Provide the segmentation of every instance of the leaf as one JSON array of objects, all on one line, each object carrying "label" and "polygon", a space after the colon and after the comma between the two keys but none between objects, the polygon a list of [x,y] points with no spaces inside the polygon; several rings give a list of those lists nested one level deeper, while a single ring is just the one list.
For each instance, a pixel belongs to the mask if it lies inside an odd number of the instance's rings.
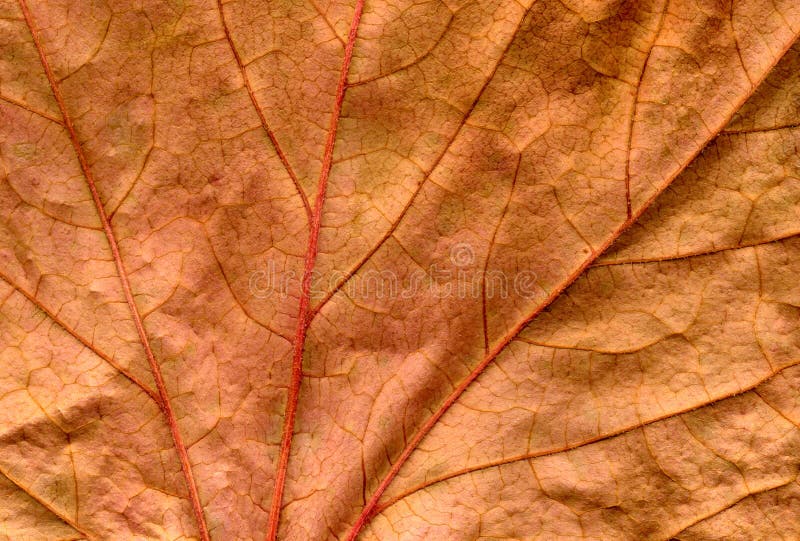
[{"label": "leaf", "polygon": [[44,2],[21,0],[0,3],[3,54],[0,63],[0,476],[0,537],[11,539],[657,539],[746,539],[800,536],[798,513],[800,294],[795,277],[800,270],[799,46],[800,10],[791,0],[719,2],[646,1],[304,2]]}]

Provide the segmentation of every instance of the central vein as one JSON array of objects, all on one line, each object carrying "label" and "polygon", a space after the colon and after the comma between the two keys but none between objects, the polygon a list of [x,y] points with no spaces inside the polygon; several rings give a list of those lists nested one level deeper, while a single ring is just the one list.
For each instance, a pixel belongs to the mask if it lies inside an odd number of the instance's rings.
[{"label": "central vein", "polygon": [[338,125],[347,86],[348,73],[358,28],[365,0],[357,0],[344,53],[331,120],[326,141],[314,207],[311,216],[309,236],[306,254],[293,351],[291,379],[285,413],[280,454],[276,474],[272,503],[270,509],[269,526],[266,541],[274,541],[277,535],[288,464],[290,455],[302,376],[302,358],[306,335],[310,321],[309,316],[312,275],[317,257],[322,208],[324,203],[329,174],[331,169]]}]

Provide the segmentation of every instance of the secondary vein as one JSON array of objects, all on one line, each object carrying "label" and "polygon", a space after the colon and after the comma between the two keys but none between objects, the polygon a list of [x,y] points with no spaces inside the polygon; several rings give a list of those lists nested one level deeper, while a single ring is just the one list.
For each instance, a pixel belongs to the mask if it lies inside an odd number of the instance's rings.
[{"label": "secondary vein", "polygon": [[[607,250],[620,235],[636,222],[678,175],[704,148],[706,144],[700,144],[692,155],[688,157],[679,169],[672,172],[642,205],[633,211],[631,215],[614,230],[598,249],[592,251],[580,266],[576,269],[534,309],[521,321],[510,330],[489,352],[472,371],[448,396],[437,409],[421,426],[407,444],[397,459],[392,465],[363,509],[347,537],[347,541],[354,541],[358,534],[375,514],[382,496],[413,452],[441,418],[479,376],[519,334],[522,330],[557,298],[589,267]],[[773,63],[762,75],[761,79],[739,101],[724,121],[708,134],[707,143],[720,133],[733,115],[744,103],[755,89],[763,80],[786,51],[792,46],[799,34],[795,34],[794,39],[788,41],[782,54],[776,56]]]},{"label": "secondary vein", "polygon": [[112,253],[124,294],[153,375],[160,400],[160,406],[170,430],[176,451],[178,455],[189,494],[190,502],[195,516],[202,541],[210,541],[209,535],[187,451],[182,439],[175,414],[170,403],[169,397],[159,365],[154,356],[135,301],[127,274],[122,261],[117,241],[95,183],[93,175],[79,140],[56,79],[44,52],[33,18],[25,0],[18,0],[47,78],[63,119],[67,131],[89,189],[100,220]]}]

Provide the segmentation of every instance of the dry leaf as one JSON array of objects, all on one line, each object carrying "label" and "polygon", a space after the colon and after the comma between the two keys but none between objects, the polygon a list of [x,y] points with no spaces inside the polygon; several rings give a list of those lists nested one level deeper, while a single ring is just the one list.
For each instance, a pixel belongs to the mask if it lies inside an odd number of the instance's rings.
[{"label": "dry leaf", "polygon": [[800,8],[794,0],[410,1],[47,2],[3,0],[0,4],[0,467],[0,538],[17,540],[140,539],[404,539],[794,539],[800,532],[800,172],[800,45]]}]

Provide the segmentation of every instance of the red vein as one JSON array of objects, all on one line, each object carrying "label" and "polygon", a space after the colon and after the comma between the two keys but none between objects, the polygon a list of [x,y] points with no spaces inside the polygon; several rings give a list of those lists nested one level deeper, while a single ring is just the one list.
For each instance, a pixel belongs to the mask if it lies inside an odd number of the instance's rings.
[{"label": "red vein", "polygon": [[[410,440],[379,485],[357,519],[346,540],[354,541],[359,532],[372,518],[381,497],[415,449],[434,426],[463,393],[525,327],[545,309],[601,255],[608,247],[644,213],[661,193],[665,190],[685,167],[700,154],[706,144],[700,144],[686,160],[682,167],[670,174],[646,201],[605,240],[598,250],[593,250],[584,262],[563,281],[559,287],[552,292],[523,320],[512,328],[472,371],[448,396],[439,407],[425,422]],[[733,115],[744,103],[791,46],[799,34],[795,34],[794,38],[786,43],[782,52],[773,59],[772,63],[762,74],[757,84],[752,87],[750,92],[743,94],[725,119],[721,121],[715,130],[710,130],[706,143],[712,139],[724,128]]]},{"label": "red vein", "polygon": [[487,252],[482,271],[481,282],[482,318],[483,329],[484,347],[485,354],[489,352],[489,338],[487,308],[487,286],[486,281],[493,249],[495,245],[496,239],[508,211],[511,205],[518,177],[522,159],[522,153],[518,154],[512,180],[507,199],[502,212],[492,235]]},{"label": "red vein", "polygon": [[[771,372],[761,379],[746,387],[720,395],[706,402],[698,404],[651,418],[633,425],[622,427],[608,433],[592,437],[557,448],[546,449],[522,454],[464,468],[430,479],[390,499],[376,507],[374,514],[378,514],[403,499],[414,493],[439,483],[464,475],[521,461],[534,459],[572,451],[586,446],[616,438],[637,430],[677,417],[683,416],[750,392],[756,393],[769,407],[770,405],[758,392],[758,387],[762,386],[784,372],[800,365],[800,361],[795,361]],[[798,424],[783,416],[793,424]],[[777,410],[778,415],[783,415]]]},{"label": "red vein", "polygon": [[460,124],[422,179],[402,210],[386,232],[381,238],[358,262],[347,274],[343,275],[330,291],[326,294],[312,310],[310,314],[313,318],[343,286],[358,273],[361,269],[393,234],[421,192],[424,185],[435,171],[466,125],[468,120],[490,83],[494,78],[498,70],[509,50],[517,33],[528,17],[527,10],[520,20],[519,24],[501,53],[495,65],[462,118]]},{"label": "red vein", "polygon": [[256,324],[270,333],[282,338],[291,344],[293,340],[281,331],[274,329],[270,326],[262,322],[249,312],[251,311],[241,302],[234,289],[232,282],[229,278],[213,244],[210,239],[204,224],[204,230],[208,247],[216,263],[220,273],[232,298],[244,315]]},{"label": "red vein", "polygon": [[731,31],[731,35],[740,65],[746,77],[754,89],[755,86],[743,58],[742,52],[734,22],[734,16],[735,4],[731,2],[731,6],[729,16],[729,23]]},{"label": "red vein", "polygon": [[[755,497],[768,492],[784,488],[798,481],[798,477],[796,475],[794,479],[772,486],[767,486],[761,489],[748,493],[719,509],[715,510],[685,526],[679,531],[669,537],[671,539],[702,523],[720,515],[725,512],[732,509],[742,502],[749,498],[753,498],[755,502]],[[777,526],[775,531],[780,532]],[[775,526],[774,521],[772,526]]]},{"label": "red vein", "polygon": [[789,124],[769,127],[746,129],[741,129],[723,130],[720,135],[742,135],[760,133],[767,133],[775,131],[794,129],[800,127],[800,123]]},{"label": "red vein", "polygon": [[221,0],[217,0],[217,5],[222,25],[226,39],[233,54],[243,79],[245,87],[263,128],[271,142],[273,147],[292,181],[301,199],[306,212],[307,218],[311,221],[312,213],[308,199],[301,185],[286,156],[278,142],[276,136],[269,126],[261,108],[258,102],[254,91],[249,79],[245,66],[237,49],[235,46],[227,24]]},{"label": "red vein", "polygon": [[394,74],[399,73],[412,67],[418,65],[431,54],[440,44],[444,36],[450,29],[455,19],[456,14],[459,10],[451,11],[447,22],[438,36],[426,50],[419,54],[411,61],[396,68],[394,68],[388,73],[380,73],[371,77],[360,80],[349,84],[353,87],[360,86],[382,79],[389,77]]},{"label": "red vein", "polygon": [[285,414],[281,446],[270,513],[267,541],[274,541],[277,535],[287,470],[291,449],[302,375],[302,357],[309,320],[310,299],[312,275],[318,251],[317,247],[323,206],[329,174],[331,170],[337,131],[347,85],[347,80],[358,28],[365,0],[357,0],[345,50],[323,158],[314,210],[311,216],[308,246],[306,251],[305,264],[294,345],[291,379]]},{"label": "red vein", "polygon": [[160,400],[160,405],[170,430],[176,451],[180,460],[191,503],[202,541],[210,541],[196,485],[191,470],[191,466],[186,448],[184,444],[161,372],[153,353],[142,322],[121,257],[118,245],[86,158],[52,70],[46,57],[32,16],[25,0],[18,0],[54,96],[61,113],[73,147],[90,191],[113,256],[125,297],[154,378]]},{"label": "red vein", "polygon": [[50,121],[63,126],[63,122],[60,120],[46,113],[39,111],[35,109],[23,102],[14,99],[9,97],[0,95],[0,100],[1,100],[39,116]]},{"label": "red vein", "polygon": [[751,243],[744,243],[739,245],[703,250],[688,252],[681,254],[670,256],[644,258],[614,259],[602,260],[592,264],[592,268],[611,266],[617,266],[637,264],[645,264],[676,261],[693,258],[713,255],[726,252],[758,247],[777,243],[800,236],[800,232],[793,232],[773,238]]},{"label": "red vein", "polygon": [[0,278],[7,283],[16,291],[24,297],[56,324],[94,354],[98,356],[145,392],[160,406],[161,401],[158,395],[151,389],[134,375],[120,365],[105,353],[99,350],[85,338],[78,334],[56,315],[43,305],[39,300],[16,284],[4,273],[0,272]]},{"label": "red vein", "polygon": [[646,56],[639,76],[639,80],[635,90],[633,104],[628,127],[627,150],[625,169],[626,214],[629,220],[632,215],[631,186],[630,184],[631,177],[630,172],[632,145],[633,147],[633,133],[639,104],[640,92],[645,73],[653,51],[660,35],[669,6],[670,2],[667,0],[664,4],[654,37]]},{"label": "red vein", "polygon": [[89,540],[93,540],[95,538],[88,534],[85,530],[81,528],[75,520],[71,519],[51,505],[51,504],[40,497],[30,490],[4,470],[0,469],[0,475],[5,477],[18,488],[33,500],[84,537]]},{"label": "red vein", "polygon": [[[325,12],[320,8],[316,2],[312,0],[310,3],[332,33],[336,40],[340,42],[342,46],[346,46],[344,40],[340,37],[338,33],[328,18]],[[349,86],[352,86],[352,83],[348,83]]]}]

